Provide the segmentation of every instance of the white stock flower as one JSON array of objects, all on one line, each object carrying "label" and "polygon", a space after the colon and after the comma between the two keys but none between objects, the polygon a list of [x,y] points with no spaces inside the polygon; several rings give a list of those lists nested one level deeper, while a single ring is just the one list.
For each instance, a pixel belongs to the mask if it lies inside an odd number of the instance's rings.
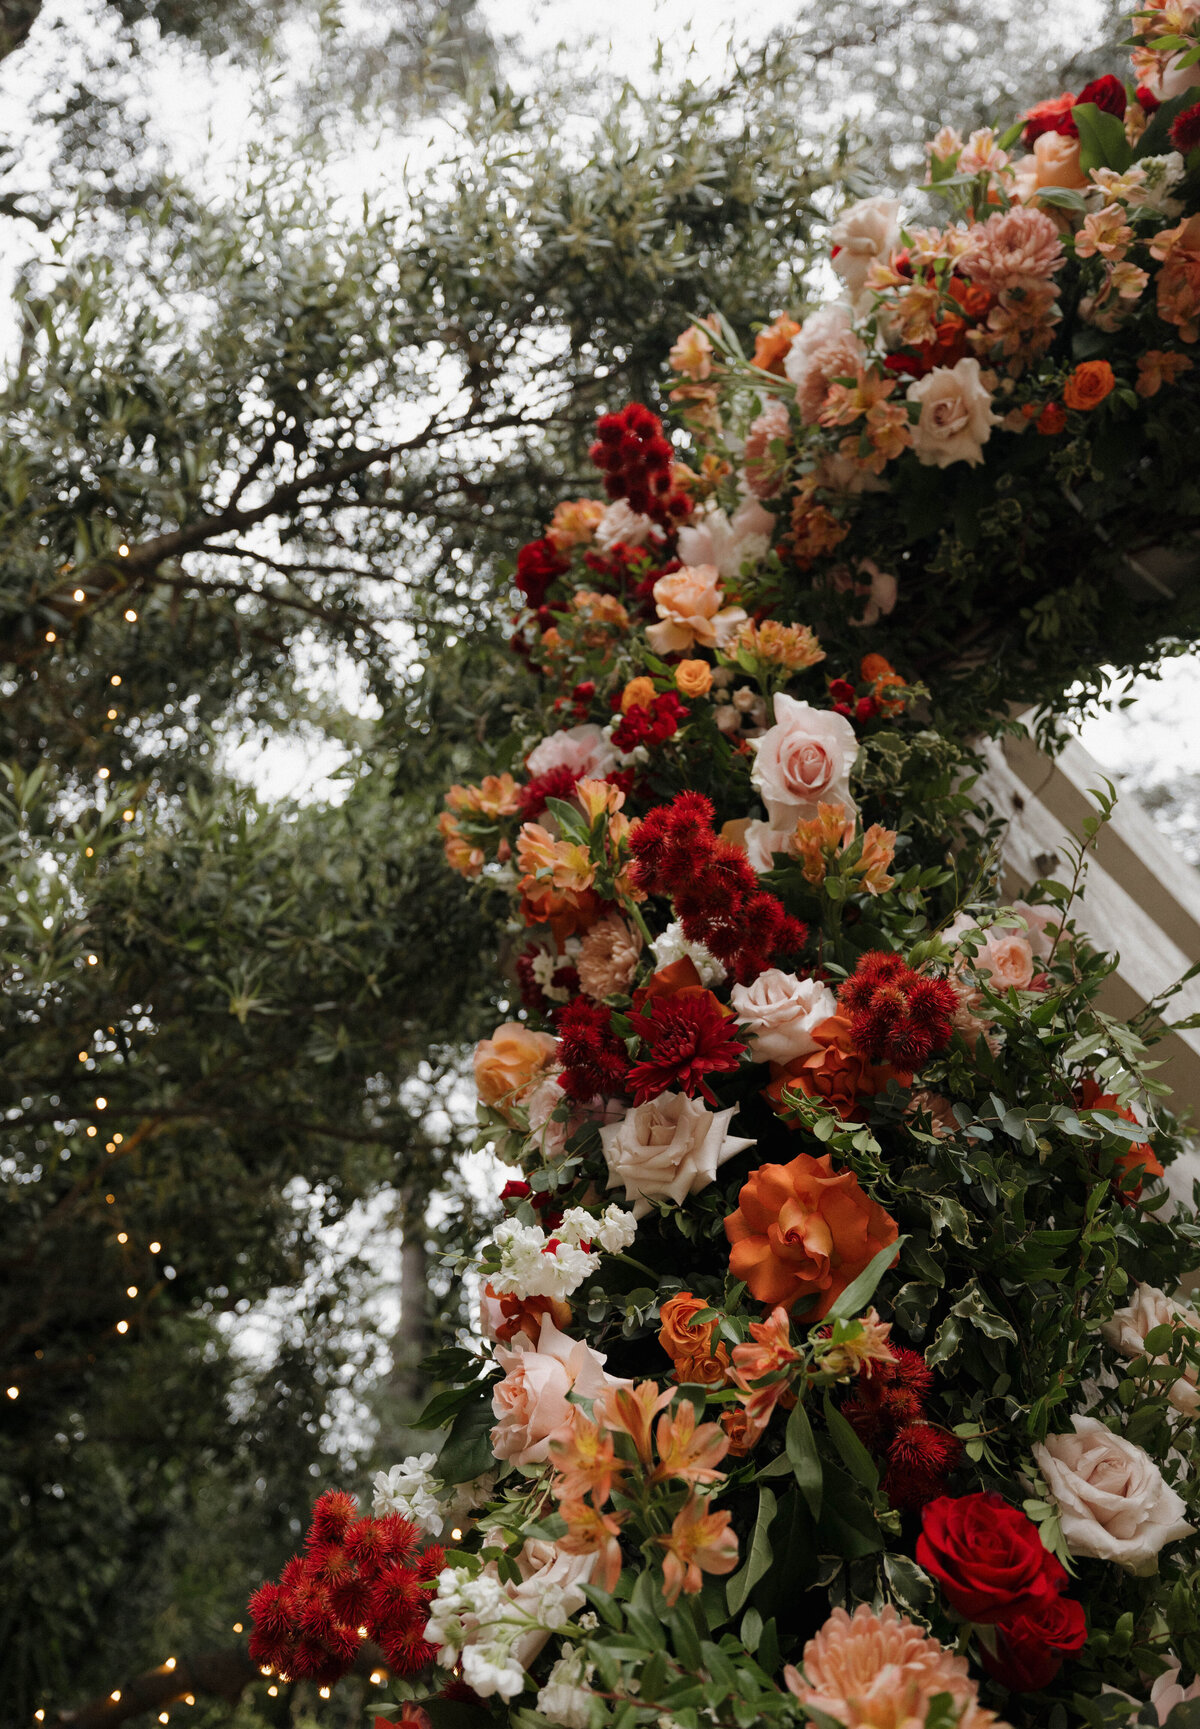
[{"label": "white stock flower", "polygon": [[523,1299],[541,1295],[563,1301],[600,1266],[600,1257],[559,1236],[555,1248],[550,1251],[545,1233],[537,1225],[525,1225],[514,1218],[497,1225],[493,1238],[500,1252],[500,1270],[489,1275],[489,1281],[496,1296],[513,1295]]},{"label": "white stock flower", "polygon": [[630,1110],[620,1123],[603,1126],[600,1131],[604,1155],[610,1172],[608,1187],[623,1186],[636,1218],[645,1217],[654,1200],[670,1200],[679,1206],[688,1195],[698,1193],[714,1181],[718,1166],[755,1142],[727,1133],[736,1106],[716,1113],[680,1092],[668,1091]]},{"label": "white stock flower", "polygon": [[685,938],[680,922],[672,922],[651,945],[659,969],[664,969],[686,956],[693,961],[703,985],[709,987],[722,984],[726,978],[726,969],[703,944],[689,941]]},{"label": "white stock flower", "polygon": [[561,1729],[588,1729],[591,1702],[594,1695],[589,1685],[595,1672],[595,1664],[585,1662],[583,1654],[577,1651],[567,1651],[556,1661],[537,1697],[536,1709]]},{"label": "white stock flower", "polygon": [[1109,1560],[1136,1576],[1155,1572],[1159,1550],[1166,1544],[1192,1534],[1194,1528],[1184,1520],[1185,1503],[1163,1477],[1157,1465],[1143,1449],[1112,1432],[1096,1418],[1073,1415],[1074,1434],[1050,1436],[1031,1450],[1059,1512],[1064,1541],[1073,1555]]},{"label": "white stock flower", "polygon": [[635,1215],[610,1203],[600,1216],[578,1207],[568,1209],[555,1233],[559,1238],[577,1245],[583,1241],[598,1243],[606,1252],[617,1253],[630,1246],[637,1236],[637,1221]]},{"label": "white stock flower", "polygon": [[481,1697],[514,1698],[523,1690],[527,1667],[536,1659],[552,1632],[559,1631],[586,1601],[579,1584],[590,1578],[596,1557],[564,1555],[551,1541],[528,1540],[517,1557],[520,1580],[502,1585],[496,1563],[491,1561],[474,1577],[469,1568],[446,1568],[439,1574],[426,1632],[430,1641],[440,1646],[437,1662],[446,1669],[461,1664],[465,1679]]},{"label": "white stock flower", "polygon": [[386,1472],[377,1473],[374,1480],[373,1512],[376,1518],[396,1512],[432,1536],[440,1535],[444,1522],[444,1510],[439,1501],[436,1473],[437,1457],[432,1451],[418,1455],[409,1456]]}]

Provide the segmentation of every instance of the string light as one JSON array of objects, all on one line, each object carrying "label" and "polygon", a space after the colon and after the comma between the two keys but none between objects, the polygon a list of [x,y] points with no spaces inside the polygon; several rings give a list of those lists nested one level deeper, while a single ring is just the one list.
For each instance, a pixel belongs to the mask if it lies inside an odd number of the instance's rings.
[{"label": "string light", "polygon": [[95,1101],[95,1105],[96,1109],[101,1110],[105,1109],[107,1105],[107,1100],[105,1096],[98,1096]]},{"label": "string light", "polygon": [[75,589],[73,597],[76,602],[82,602],[86,599],[85,591],[81,589]]},{"label": "string light", "polygon": [[115,720],[118,715],[118,711],[115,709],[110,709],[107,713],[107,718],[110,720]]},{"label": "string light", "polygon": [[128,1233],[122,1232],[117,1235],[117,1242],[123,1245],[128,1242]]},{"label": "string light", "polygon": [[260,1673],[265,1677],[270,1677],[274,1670],[269,1666],[260,1666]]},{"label": "string light", "polygon": [[116,1147],[122,1144],[124,1138],[121,1133],[115,1133],[113,1137],[113,1142]]},{"label": "string light", "polygon": [[192,1707],[195,1703],[195,1696],[189,1693],[184,1695],[183,1702]]},{"label": "string light", "polygon": [[105,1151],[110,1154],[115,1151],[115,1144],[112,1140],[105,1143]]},{"label": "string light", "polygon": [[130,822],[134,819],[134,812],[128,809],[123,812],[123,821]]},{"label": "string light", "polygon": [[125,611],[124,617],[127,622],[136,622],[138,616],[136,611],[132,609],[129,609]]},{"label": "string light", "polygon": [[94,856],[94,849],[90,846],[85,849],[85,856],[90,858],[90,857]]},{"label": "string light", "polygon": [[127,1320],[122,1320],[116,1324],[116,1331],[123,1336],[128,1330],[129,1324]]},{"label": "string light", "polygon": [[111,1193],[107,1193],[105,1198],[107,1204],[115,1204],[115,1195]]},{"label": "string light", "polygon": [[167,1724],[169,1721],[169,1712],[163,1711],[158,1716],[158,1720],[160,1724]]},{"label": "string light", "polygon": [[119,556],[125,557],[129,556],[130,549],[128,545],[122,542],[117,549]]},{"label": "string light", "polygon": [[44,1721],[45,1714],[44,1709],[38,1709],[34,1714],[35,1721],[40,1722]]},{"label": "string light", "polygon": [[110,1699],[115,1703],[120,1701],[122,1696],[120,1689],[115,1689],[109,1694]]},{"label": "string light", "polygon": [[[243,1625],[240,1621],[233,1624],[232,1629],[235,1633],[241,1633],[243,1630]],[[152,1251],[156,1246],[152,1245]]]},{"label": "string light", "polygon": [[110,684],[114,687],[120,686],[122,682],[121,676],[115,674],[110,677]]},{"label": "string light", "polygon": [[98,778],[102,780],[109,778],[110,772],[108,768],[103,767],[98,770]]},{"label": "string light", "polygon": [[373,1670],[369,1678],[372,1684],[381,1685],[385,1682],[386,1677],[382,1671],[377,1670]]},{"label": "string light", "polygon": [[7,1397],[11,1400],[16,1400],[19,1396],[19,1387],[15,1386],[9,1386],[6,1390]]},{"label": "string light", "polygon": [[270,1685],[267,1690],[268,1696],[275,1697],[278,1695],[278,1688],[274,1685]]},{"label": "string light", "polygon": [[174,1656],[166,1658],[163,1667],[169,1671],[173,1671],[175,1669],[177,1660]]},{"label": "string light", "polygon": [[89,1125],[86,1130],[86,1134],[88,1138],[95,1138],[98,1131],[94,1125]]},{"label": "string light", "polygon": [[[157,1254],[161,1252],[162,1247],[161,1243],[157,1241],[153,1241],[148,1245],[150,1254]],[[234,1626],[234,1631],[241,1631],[241,1624],[239,1623]]]},{"label": "string light", "polygon": [[[138,1286],[132,1285],[127,1288],[127,1296],[131,1299],[137,1298],[138,1292]],[[173,1667],[173,1663],[167,1666]]]},{"label": "string light", "polygon": [[98,957],[92,953],[87,956],[87,964],[93,966],[98,964]]},{"label": "string light", "polygon": [[452,1539],[456,1540],[461,1539],[463,1533],[461,1528],[454,1528],[451,1533]]},{"label": "string light", "polygon": [[56,641],[56,633],[53,631],[47,631],[45,634],[45,642],[52,643]]},{"label": "string light", "polygon": [[82,1051],[78,1053],[78,1060],[81,1062],[85,1062],[89,1060],[89,1053],[86,1051]]}]

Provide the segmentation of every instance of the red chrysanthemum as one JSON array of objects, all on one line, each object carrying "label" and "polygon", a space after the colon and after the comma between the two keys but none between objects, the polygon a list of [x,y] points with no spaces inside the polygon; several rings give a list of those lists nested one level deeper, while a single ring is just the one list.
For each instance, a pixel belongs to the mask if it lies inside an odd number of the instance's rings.
[{"label": "red chrysanthemum", "polygon": [[852,1043],[873,1062],[890,1061],[906,1071],[917,1070],[950,1041],[958,999],[950,981],[927,978],[910,969],[899,955],[876,950],[861,957],[855,972],[839,990],[839,999],[849,1014]]},{"label": "red chrysanthemum", "polygon": [[634,1023],[642,1034],[644,1056],[629,1071],[628,1084],[638,1105],[670,1089],[677,1089],[692,1097],[697,1091],[712,1105],[718,1104],[706,1076],[735,1071],[747,1046],[736,1038],[736,1023],[709,991],[653,997],[646,1002]]},{"label": "red chrysanthemum", "polygon": [[248,1607],[253,1626],[248,1650],[255,1661],[287,1675],[329,1685],[341,1679],[354,1666],[364,1635],[381,1645],[397,1673],[414,1673],[431,1661],[436,1649],[424,1640],[432,1583],[444,1560],[444,1551],[436,1545],[418,1553],[419,1532],[413,1524],[393,1514],[381,1519],[359,1518],[352,1497],[335,1490],[316,1503],[304,1553],[290,1559],[277,1582],[264,1584],[253,1594]]},{"label": "red chrysanthemum", "polygon": [[703,944],[739,982],[749,982],[770,965],[773,955],[793,953],[804,944],[807,928],[787,913],[778,899],[760,888],[756,874],[744,852],[713,832],[714,806],[702,793],[683,792],[671,803],[648,812],[631,838],[634,880],[644,891],[670,895],[686,939]]},{"label": "red chrysanthemum", "polygon": [[674,450],[664,435],[661,420],[642,404],[634,403],[617,413],[602,415],[597,422],[597,437],[589,452],[591,459],[603,471],[606,494],[612,499],[624,498],[636,513],[666,520],[673,487]]},{"label": "red chrysanthemum", "polygon": [[1171,125],[1169,132],[1171,141],[1177,150],[1186,155],[1190,151],[1200,147],[1200,101],[1177,116]]},{"label": "red chrysanthemum", "polygon": [[612,1010],[605,1005],[591,1003],[580,996],[565,1005],[556,1019],[560,1042],[558,1055],[564,1069],[558,1083],[568,1098],[584,1103],[597,1096],[622,1093],[626,1088],[629,1060],[625,1047],[612,1028]]},{"label": "red chrysanthemum", "polygon": [[544,605],[548,589],[556,578],[566,572],[570,562],[549,539],[544,538],[526,544],[518,550],[515,581],[517,587],[531,608],[538,609]]}]

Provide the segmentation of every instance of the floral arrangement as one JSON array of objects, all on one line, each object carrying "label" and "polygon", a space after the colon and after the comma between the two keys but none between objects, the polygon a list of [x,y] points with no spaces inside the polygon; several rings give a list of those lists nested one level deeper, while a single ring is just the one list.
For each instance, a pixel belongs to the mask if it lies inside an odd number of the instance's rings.
[{"label": "floral arrangement", "polygon": [[1200,1317],[1178,1293],[1200,1258],[1200,1220],[1163,1183],[1183,1141],[1148,1053],[1160,1021],[1116,1022],[1095,1000],[1111,967],[1073,917],[1090,843],[1112,806],[1108,791],[1071,850],[1072,876],[1002,902],[996,824],[976,794],[968,729],[1020,683],[1053,601],[1082,642],[1038,657],[1029,676],[1061,704],[1107,590],[1037,553],[1039,514],[1052,494],[1096,537],[1109,450],[1194,414],[1200,286],[1200,4],[1182,0],[1137,15],[1136,93],[1113,78],[1038,106],[1004,134],[939,135],[930,148],[930,187],[958,205],[948,226],[905,227],[894,201],[873,198],[837,218],[831,260],[843,297],[801,318],[763,322],[750,356],[719,317],[694,324],[670,350],[690,462],[642,404],[601,416],[592,453],[605,496],[569,499],[517,558],[514,644],[535,694],[496,773],[450,790],[440,826],[450,867],[508,900],[517,1011],[475,1051],[480,1140],[511,1168],[490,1238],[460,1270],[477,1293],[478,1327],[427,1365],[443,1386],[419,1421],[446,1441],[376,1479],[373,1517],[321,1503],[307,1554],[254,1600],[255,1654],[285,1673],[329,1680],[350,1670],[361,1638],[382,1642],[403,1721],[585,1728],[772,1724],[875,1729],[1191,1722],[1200,1692]]}]

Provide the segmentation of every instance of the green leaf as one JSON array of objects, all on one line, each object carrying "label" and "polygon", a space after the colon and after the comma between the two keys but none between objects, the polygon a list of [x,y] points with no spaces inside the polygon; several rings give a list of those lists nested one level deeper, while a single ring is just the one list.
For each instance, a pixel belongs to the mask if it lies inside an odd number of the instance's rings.
[{"label": "green leaf", "polygon": [[815,1522],[820,1518],[823,1488],[823,1470],[812,1429],[802,1400],[798,1400],[789,1417],[785,1432],[785,1450],[797,1482]]},{"label": "green leaf", "polygon": [[445,1484],[452,1485],[470,1480],[488,1470],[494,1459],[490,1437],[495,1418],[489,1400],[482,1400],[461,1410],[455,1419],[446,1442],[438,1458],[438,1475]]},{"label": "green leaf", "polygon": [[888,1553],[884,1557],[883,1566],[894,1599],[902,1608],[923,1617],[935,1601],[936,1594],[933,1582],[928,1575],[915,1561],[904,1555]]},{"label": "green leaf", "polygon": [[823,1323],[857,1317],[869,1303],[883,1275],[894,1263],[907,1238],[902,1237],[878,1251],[866,1268],[845,1289],[823,1317]]},{"label": "green leaf", "polygon": [[848,1422],[833,1405],[830,1396],[827,1391],[824,1396],[824,1414],[831,1438],[847,1468],[859,1483],[872,1492],[878,1487],[879,1473],[870,1455]]},{"label": "green leaf", "polygon": [[1091,103],[1082,103],[1072,107],[1071,115],[1078,128],[1080,144],[1080,165],[1085,174],[1096,168],[1107,167],[1120,171],[1129,167],[1133,159],[1132,148],[1126,139],[1123,121],[1115,115],[1107,113]]},{"label": "green leaf", "polygon": [[764,1484],[760,1487],[757,1516],[748,1554],[743,1566],[730,1579],[726,1589],[726,1595],[729,1615],[735,1615],[743,1608],[752,1589],[770,1568],[772,1556],[767,1532],[777,1510],[776,1496]]}]

